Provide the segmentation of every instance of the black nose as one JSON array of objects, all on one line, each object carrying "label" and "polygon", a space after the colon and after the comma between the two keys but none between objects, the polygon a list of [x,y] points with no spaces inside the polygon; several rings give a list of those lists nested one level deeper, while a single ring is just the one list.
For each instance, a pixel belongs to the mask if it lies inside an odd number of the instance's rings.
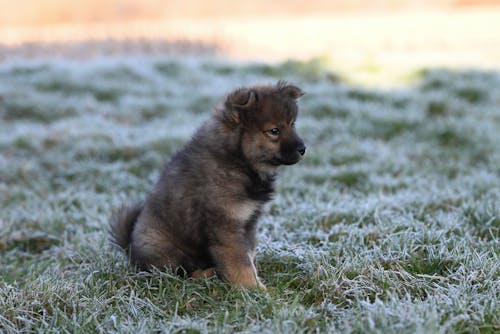
[{"label": "black nose", "polygon": [[306,150],[306,146],[302,144],[297,148],[297,151],[301,154],[299,155],[304,155]]}]

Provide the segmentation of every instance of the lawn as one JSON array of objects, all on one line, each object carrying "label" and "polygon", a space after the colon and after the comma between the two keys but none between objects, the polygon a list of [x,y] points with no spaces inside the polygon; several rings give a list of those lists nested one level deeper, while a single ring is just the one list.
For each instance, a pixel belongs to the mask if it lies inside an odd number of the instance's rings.
[{"label": "lawn", "polygon": [[[356,85],[334,71],[325,59],[276,63],[239,63],[203,58],[113,56],[97,58],[86,62],[54,60],[7,61],[0,64],[0,332],[136,333],[140,332],[189,333],[221,332],[289,333],[312,332],[365,333],[498,333],[500,328],[500,73],[495,71],[427,69],[407,74],[413,80],[398,87],[380,89]],[[275,81],[285,78],[308,92],[300,101],[301,111],[296,127],[308,146],[306,157],[300,164],[282,169],[275,198],[260,221],[257,267],[268,288],[266,292],[240,290],[218,280],[185,280],[166,272],[136,272],[128,265],[126,257],[108,243],[107,226],[111,213],[125,201],[145,197],[164,163],[186,141],[230,89],[236,86]]]}]

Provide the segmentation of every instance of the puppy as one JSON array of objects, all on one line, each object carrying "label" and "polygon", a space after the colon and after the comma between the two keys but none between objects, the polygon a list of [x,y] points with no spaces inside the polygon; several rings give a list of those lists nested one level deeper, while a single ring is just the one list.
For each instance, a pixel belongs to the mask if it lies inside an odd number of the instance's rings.
[{"label": "puppy", "polygon": [[196,132],[191,141],[175,154],[166,166],[152,191],[145,201],[121,208],[114,216],[111,222],[111,236],[113,242],[126,250],[132,263],[140,269],[169,268],[193,277],[208,277],[215,274],[234,285],[250,288],[264,287],[257,275],[254,263],[256,244],[257,222],[264,204],[271,199],[278,167],[282,165],[292,165],[300,161],[306,150],[304,143],[296,132],[295,125],[298,109],[296,100],[304,94],[299,87],[280,81],[275,85],[261,85],[236,89],[228,95],[222,107],[216,109],[212,116]]}]

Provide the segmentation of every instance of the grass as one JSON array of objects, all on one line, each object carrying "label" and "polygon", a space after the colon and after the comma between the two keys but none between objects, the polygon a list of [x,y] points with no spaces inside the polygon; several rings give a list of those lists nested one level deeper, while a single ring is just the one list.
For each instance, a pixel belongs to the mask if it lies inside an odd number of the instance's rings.
[{"label": "grass", "polygon": [[[498,112],[500,73],[491,71],[425,69],[411,86],[382,90],[351,85],[329,71],[324,59],[268,64],[239,64],[207,59],[143,58],[96,59],[86,63],[46,61],[0,63],[0,332],[86,332],[269,333],[331,332],[350,333],[497,333],[500,329],[500,224],[500,117]],[[297,125],[309,148],[305,161],[282,171],[275,200],[268,207],[259,228],[258,269],[269,291],[265,292],[238,290],[219,280],[185,280],[166,272],[133,272],[123,254],[109,246],[106,231],[110,213],[127,200],[145,197],[165,161],[206,118],[227,91],[240,85],[289,79],[308,92],[300,102],[302,110]]]}]

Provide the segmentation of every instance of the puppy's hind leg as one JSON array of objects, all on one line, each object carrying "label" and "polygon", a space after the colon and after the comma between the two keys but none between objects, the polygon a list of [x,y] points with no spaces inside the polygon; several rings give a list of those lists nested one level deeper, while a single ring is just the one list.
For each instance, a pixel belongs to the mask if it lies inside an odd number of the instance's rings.
[{"label": "puppy's hind leg", "polygon": [[150,270],[154,268],[162,269],[169,268],[170,270],[177,271],[183,263],[184,255],[171,241],[169,237],[154,229],[148,229],[150,230],[134,231],[130,250],[130,257],[132,262],[141,270]]}]

